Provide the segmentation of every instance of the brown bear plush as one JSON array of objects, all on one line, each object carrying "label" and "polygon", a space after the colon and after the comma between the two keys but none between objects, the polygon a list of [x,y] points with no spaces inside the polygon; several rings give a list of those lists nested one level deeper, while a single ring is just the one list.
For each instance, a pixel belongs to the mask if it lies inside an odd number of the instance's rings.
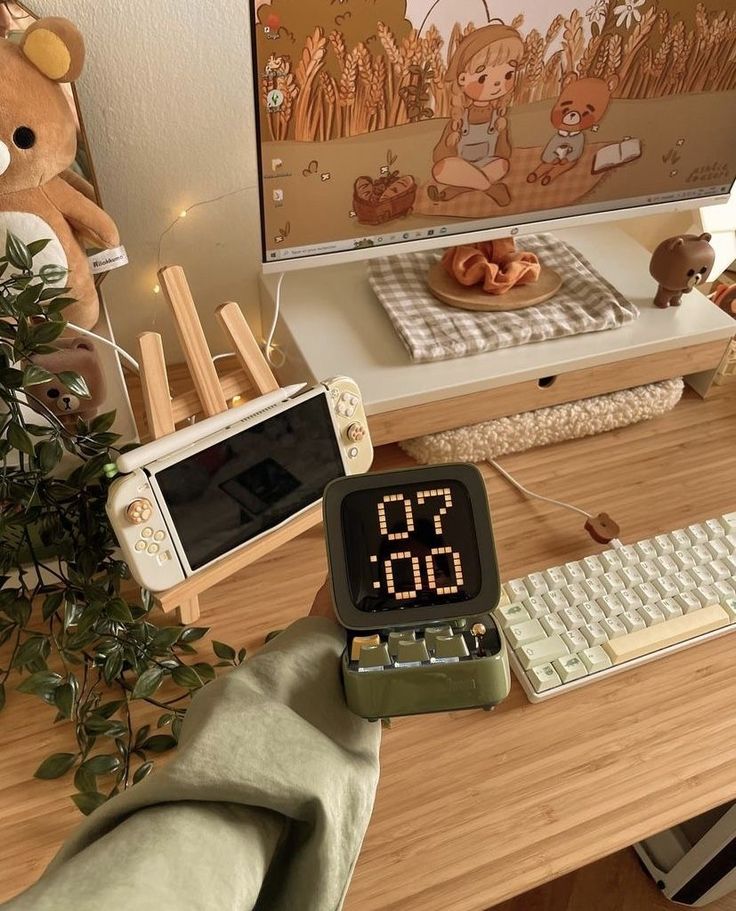
[{"label": "brown bear plush", "polygon": [[74,163],[77,141],[75,119],[60,83],[73,81],[80,74],[84,60],[84,45],[80,32],[66,19],[43,18],[27,29],[19,46],[0,38],[0,247],[4,252],[7,233],[11,232],[26,244],[41,240],[51,241],[34,259],[34,271],[49,263],[69,271],[68,275],[55,284],[70,287],[69,296],[76,301],[65,309],[64,318],[89,330],[98,320],[99,302],[87,259],[78,237],[99,248],[106,249],[120,244],[116,225],[102,209],[61,176]]},{"label": "brown bear plush", "polygon": [[33,363],[56,375],[70,370],[83,377],[90,392],[90,398],[80,397],[71,392],[58,378],[46,383],[31,387],[30,391],[36,399],[40,400],[67,428],[73,429],[78,418],[88,421],[95,417],[106,396],[106,385],[103,370],[96,349],[92,342],[84,338],[63,338],[54,342],[58,350],[53,353],[33,357]]},{"label": "brown bear plush", "polygon": [[710,243],[711,235],[707,233],[699,235],[682,235],[669,238],[661,243],[654,251],[650,265],[650,273],[660,286],[654,301],[655,305],[661,308],[680,305],[683,294],[689,293],[699,284],[706,280],[715,263],[715,252]]}]

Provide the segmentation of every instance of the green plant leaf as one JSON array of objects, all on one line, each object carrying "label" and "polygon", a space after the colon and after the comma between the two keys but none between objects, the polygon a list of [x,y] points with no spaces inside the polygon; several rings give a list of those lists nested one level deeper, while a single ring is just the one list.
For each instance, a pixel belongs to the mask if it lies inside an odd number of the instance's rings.
[{"label": "green plant leaf", "polygon": [[210,664],[203,662],[199,662],[192,665],[192,670],[193,668],[203,681],[207,682],[215,679],[216,675],[214,668]]},{"label": "green plant leaf", "polygon": [[11,266],[23,271],[32,269],[32,257],[28,248],[18,237],[10,232],[7,232],[5,254]]},{"label": "green plant leaf", "polygon": [[140,699],[152,696],[158,689],[164,677],[164,671],[157,667],[152,667],[141,674],[136,682],[132,695],[132,699]]},{"label": "green plant leaf", "polygon": [[213,640],[212,643],[213,650],[216,656],[222,659],[230,661],[234,661],[236,657],[235,650],[230,646],[217,640]]},{"label": "green plant leaf", "polygon": [[96,791],[96,779],[89,769],[86,769],[83,763],[76,771],[74,778],[74,786],[81,792]]},{"label": "green plant leaf", "polygon": [[50,239],[40,239],[42,240],[37,240],[30,243],[27,246],[28,251],[33,259],[38,253],[42,252],[51,241]]},{"label": "green plant leaf", "polygon": [[43,619],[46,621],[59,609],[64,599],[64,592],[58,591],[50,594],[46,597],[43,603],[42,612]]},{"label": "green plant leaf", "polygon": [[39,274],[44,283],[49,284],[57,284],[65,279],[68,274],[68,270],[60,265],[50,263],[40,267]]},{"label": "green plant leaf", "polygon": [[93,434],[102,433],[110,429],[115,421],[116,415],[116,411],[110,411],[95,417],[90,424],[90,429]]},{"label": "green plant leaf", "polygon": [[63,683],[54,690],[54,703],[63,717],[67,719],[71,718],[74,704],[74,686],[70,683]]},{"label": "green plant leaf", "polygon": [[37,659],[47,657],[50,650],[50,646],[47,638],[42,636],[30,636],[19,648],[13,662],[13,667],[21,667],[25,665],[29,665]]},{"label": "green plant leaf", "polygon": [[110,774],[118,770],[121,766],[121,760],[119,756],[114,754],[99,754],[85,761],[82,765],[83,768],[96,776]]},{"label": "green plant leaf", "polygon": [[203,681],[194,669],[185,665],[180,665],[172,671],[172,678],[177,685],[190,690],[199,688],[203,685]]},{"label": "green plant leaf", "polygon": [[57,753],[48,757],[43,761],[34,774],[35,778],[46,780],[56,779],[62,776],[71,769],[77,758],[77,754],[69,753]]},{"label": "green plant leaf", "polygon": [[133,775],[133,783],[136,784],[143,780],[153,770],[154,762],[149,760],[141,764]]},{"label": "green plant leaf", "polygon": [[23,378],[22,383],[25,388],[36,385],[48,382],[53,379],[53,374],[39,366],[32,364],[23,371]]},{"label": "green plant leaf", "polygon": [[62,458],[63,454],[63,447],[55,440],[51,441],[42,441],[36,445],[35,453],[38,460],[39,466],[44,473],[49,473],[58,465]]},{"label": "green plant leaf", "polygon": [[57,673],[49,671],[39,671],[24,679],[17,687],[17,691],[28,694],[40,695],[49,692],[61,684],[63,678]]},{"label": "green plant leaf", "polygon": [[86,719],[84,725],[85,729],[90,733],[95,735],[100,734],[111,737],[122,736],[127,733],[127,726],[121,721],[105,719],[93,714]]},{"label": "green plant leaf", "polygon": [[201,639],[209,632],[209,628],[197,627],[188,627],[182,631],[180,636],[178,637],[178,641],[186,643],[190,643]]},{"label": "green plant leaf", "polygon": [[105,612],[108,617],[125,622],[132,622],[133,619],[128,604],[121,598],[114,598],[106,605]]},{"label": "green plant leaf", "polygon": [[65,322],[46,321],[32,327],[29,333],[29,346],[36,348],[41,345],[46,345],[56,340],[64,330],[65,326]]},{"label": "green plant leaf", "polygon": [[75,395],[87,398],[91,397],[89,389],[85,380],[82,376],[75,372],[71,371],[61,371],[58,375],[59,379],[69,391]]},{"label": "green plant leaf", "polygon": [[11,422],[8,427],[7,437],[12,447],[28,455],[33,455],[33,444],[29,435],[16,422]]},{"label": "green plant leaf", "polygon": [[177,746],[177,741],[173,736],[169,735],[159,734],[148,738],[140,747],[145,751],[156,753],[163,753]]},{"label": "green plant leaf", "polygon": [[81,792],[73,795],[72,799],[80,811],[85,815],[89,815],[97,808],[106,802],[107,798],[102,794],[96,791],[91,791],[87,792]]}]

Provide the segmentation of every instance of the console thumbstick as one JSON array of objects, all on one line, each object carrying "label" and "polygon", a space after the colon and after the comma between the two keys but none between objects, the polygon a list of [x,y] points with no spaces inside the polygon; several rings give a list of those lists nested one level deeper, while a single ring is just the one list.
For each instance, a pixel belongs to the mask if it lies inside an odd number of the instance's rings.
[{"label": "console thumbstick", "polygon": [[483,639],[487,632],[486,626],[481,623],[476,623],[471,627],[471,632],[475,639],[477,650],[477,655],[482,658],[485,654],[483,643]]},{"label": "console thumbstick", "polygon": [[358,443],[364,440],[366,435],[366,431],[362,424],[354,421],[347,429],[347,438],[353,442]]},{"label": "console thumbstick", "polygon": [[130,503],[126,510],[126,516],[129,521],[134,524],[141,524],[148,521],[151,518],[153,509],[151,502],[146,499],[136,499]]}]

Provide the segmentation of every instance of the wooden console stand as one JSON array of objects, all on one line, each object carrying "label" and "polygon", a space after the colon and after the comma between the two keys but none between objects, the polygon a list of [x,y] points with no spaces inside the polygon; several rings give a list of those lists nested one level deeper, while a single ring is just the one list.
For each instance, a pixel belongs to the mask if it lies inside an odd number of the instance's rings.
[{"label": "wooden console stand", "polygon": [[[495,351],[466,358],[418,364],[412,362],[368,283],[366,263],[354,263],[287,274],[283,283],[278,341],[288,359],[277,375],[282,384],[301,381],[316,382],[334,375],[349,374],[361,388],[374,444],[382,444],[684,375],[700,395],[706,395],[734,331],[734,322],[697,291],[685,297],[682,307],[660,311],[652,302],[656,287],[648,272],[650,253],[622,231],[606,224],[560,231],[558,236],[580,250],[602,275],[640,308],[640,319],[622,328]],[[262,297],[266,319],[272,314],[276,276],[262,277]]]}]

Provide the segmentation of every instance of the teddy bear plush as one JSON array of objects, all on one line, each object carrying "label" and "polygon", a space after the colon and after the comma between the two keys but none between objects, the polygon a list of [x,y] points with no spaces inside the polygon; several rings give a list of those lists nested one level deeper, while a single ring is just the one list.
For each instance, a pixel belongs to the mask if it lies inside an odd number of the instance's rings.
[{"label": "teddy bear plush", "polygon": [[680,306],[683,294],[690,293],[693,289],[706,280],[715,263],[715,251],[710,244],[711,235],[707,233],[699,235],[681,235],[669,238],[661,243],[654,251],[650,264],[650,273],[660,286],[654,300],[655,305],[661,308]]},{"label": "teddy bear plush", "polygon": [[[60,338],[54,343],[58,350],[52,353],[34,356],[31,361],[36,365],[55,375],[54,379],[46,383],[35,385],[30,390],[35,398],[42,402],[68,429],[74,429],[77,417],[87,421],[96,416],[106,397],[106,386],[104,374],[98,354],[93,343],[85,338]],[[90,393],[90,397],[82,397],[75,394],[58,379],[58,375],[68,371],[78,374],[84,379]]]},{"label": "teddy bear plush", "polygon": [[119,233],[112,219],[68,178],[76,154],[77,134],[75,119],[61,83],[72,82],[81,72],[84,60],[84,44],[81,35],[72,23],[60,18],[42,18],[29,27],[18,45],[0,38],[0,250],[4,250],[8,231],[27,244],[48,239],[48,244],[34,259],[34,271],[50,264],[62,267],[67,274],[51,285],[67,286],[73,302],[62,313],[68,321],[90,330],[99,318],[99,303],[93,278],[80,240],[101,249],[119,246]]}]

